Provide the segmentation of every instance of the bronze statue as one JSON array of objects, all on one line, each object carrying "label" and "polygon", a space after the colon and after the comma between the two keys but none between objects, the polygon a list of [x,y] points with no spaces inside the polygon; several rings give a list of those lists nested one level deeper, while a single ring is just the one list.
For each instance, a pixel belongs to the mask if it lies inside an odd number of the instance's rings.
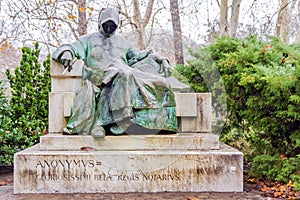
[{"label": "bronze statue", "polygon": [[82,87],[77,93],[67,126],[64,130],[65,134],[83,134],[87,135],[91,134],[95,137],[104,137],[106,132],[116,135],[126,133],[152,133],[160,131],[177,132],[177,120],[175,110],[175,105],[174,94],[166,77],[170,76],[170,66],[168,60],[157,55],[151,51],[147,50],[137,50],[130,43],[120,36],[115,34],[117,28],[119,23],[119,14],[112,8],[102,9],[99,15],[98,24],[99,31],[81,37],[72,44],[65,44],[60,47],[53,53],[52,58],[61,63],[70,71],[72,62],[75,58],[84,60],[82,83]]}]

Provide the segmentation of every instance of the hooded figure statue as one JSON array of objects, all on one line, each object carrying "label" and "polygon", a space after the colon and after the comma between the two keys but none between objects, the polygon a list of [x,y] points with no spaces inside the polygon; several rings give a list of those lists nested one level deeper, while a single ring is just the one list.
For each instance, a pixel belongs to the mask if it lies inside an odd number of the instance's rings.
[{"label": "hooded figure statue", "polygon": [[175,110],[174,94],[166,78],[170,75],[170,68],[168,60],[157,55],[150,51],[142,51],[134,49],[132,45],[120,36],[115,34],[119,21],[119,15],[114,9],[108,8],[102,10],[99,15],[98,25],[99,31],[81,37],[72,44],[65,44],[60,47],[52,54],[52,58],[61,63],[66,67],[70,67],[70,64],[75,57],[84,61],[82,76],[82,87],[77,93],[68,122],[67,126],[64,130],[64,134],[79,134],[92,135],[95,137],[104,137],[105,133],[110,134],[115,134],[132,133],[139,134],[156,133],[160,131],[177,132],[177,120]]}]

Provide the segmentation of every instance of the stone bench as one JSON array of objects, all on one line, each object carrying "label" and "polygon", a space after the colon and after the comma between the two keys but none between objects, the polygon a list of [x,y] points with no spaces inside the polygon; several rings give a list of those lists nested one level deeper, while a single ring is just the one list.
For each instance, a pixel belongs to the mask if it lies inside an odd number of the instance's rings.
[{"label": "stone bench", "polygon": [[[51,92],[49,96],[49,133],[62,133],[64,127],[66,127],[68,117],[69,117],[75,96],[77,91],[81,86],[82,71],[83,61],[79,60],[74,63],[72,71],[62,74],[64,68],[61,64],[52,60],[50,72],[51,78]],[[176,111],[179,122],[179,132],[184,133],[210,133],[211,131],[212,112],[211,103],[211,93],[185,93],[175,92],[176,107]]]}]

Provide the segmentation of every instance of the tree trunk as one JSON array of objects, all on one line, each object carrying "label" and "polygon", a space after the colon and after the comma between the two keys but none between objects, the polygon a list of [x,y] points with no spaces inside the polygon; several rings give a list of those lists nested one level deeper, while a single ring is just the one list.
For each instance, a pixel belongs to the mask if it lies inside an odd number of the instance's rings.
[{"label": "tree trunk", "polygon": [[137,39],[137,44],[140,50],[141,49],[146,49],[145,38],[145,29],[142,25],[137,31],[138,36]]},{"label": "tree trunk", "polygon": [[289,2],[288,0],[282,0],[281,3],[280,9],[278,15],[278,17],[276,25],[276,35],[280,38],[285,42],[290,42],[288,41],[289,37],[290,23],[289,10],[288,6]]},{"label": "tree trunk", "polygon": [[145,35],[145,29],[151,17],[153,8],[154,0],[149,0],[147,6],[145,15],[142,19],[141,15],[140,6],[139,0],[134,0],[132,1],[133,7],[133,16],[134,22],[136,26],[137,36],[137,40],[136,42],[139,49],[144,49],[146,48]]},{"label": "tree trunk", "polygon": [[233,37],[237,36],[236,35],[237,30],[238,26],[239,17],[240,5],[242,0],[233,0],[232,4],[232,8],[231,15],[230,24],[229,35]]},{"label": "tree trunk", "polygon": [[300,43],[300,26],[297,31],[297,33],[294,43]]},{"label": "tree trunk", "polygon": [[77,29],[79,36],[87,34],[87,25],[86,8],[86,0],[79,0],[77,1],[78,13],[78,27]]},{"label": "tree trunk", "polygon": [[[116,7],[117,7],[119,12],[128,20],[131,25],[134,36],[136,46],[140,49],[146,49],[149,44],[152,37],[152,32],[150,32],[150,37],[146,39],[145,31],[146,28],[149,23],[151,17],[153,19],[157,12],[153,14],[154,0],[148,0],[145,13],[143,17],[141,14],[140,5],[141,0],[132,0],[130,6],[125,3],[128,1],[122,0],[123,3],[116,1],[118,2]],[[133,10],[133,16],[127,11],[132,10]],[[151,31],[153,27],[153,23],[150,23],[151,27]],[[147,1],[143,1],[144,3]]]},{"label": "tree trunk", "polygon": [[178,4],[178,0],[170,0],[170,5],[172,21],[173,31],[173,39],[175,55],[175,63],[178,64],[184,64],[183,52],[182,41],[182,37],[180,21]]},{"label": "tree trunk", "polygon": [[227,19],[228,15],[227,17],[228,9],[228,0],[221,0],[220,15],[220,36],[227,35],[228,35],[228,21]]}]

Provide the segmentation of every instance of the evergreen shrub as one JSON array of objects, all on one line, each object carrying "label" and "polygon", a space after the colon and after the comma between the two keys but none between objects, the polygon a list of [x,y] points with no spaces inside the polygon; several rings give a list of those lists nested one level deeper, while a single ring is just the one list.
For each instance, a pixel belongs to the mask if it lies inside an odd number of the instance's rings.
[{"label": "evergreen shrub", "polygon": [[[245,160],[252,165],[250,174],[258,177],[285,182],[292,180],[296,182],[295,188],[300,188],[300,161],[299,163],[300,148],[300,47],[296,45],[290,45],[286,44],[274,37],[269,37],[267,41],[258,40],[254,35],[245,39],[239,39],[227,37],[220,38],[212,44],[191,52],[195,59],[188,61],[188,65],[176,67],[176,70],[189,80],[189,83],[196,92],[205,92],[210,91],[213,95],[213,107],[221,111],[223,117],[226,121],[221,137],[223,141],[241,150],[245,153]],[[212,83],[210,81],[219,79],[214,78],[217,70],[221,77],[219,81]],[[225,92],[220,93],[221,86],[225,88]],[[225,102],[227,106],[221,106]]]},{"label": "evergreen shrub", "polygon": [[0,154],[0,165],[5,165],[13,163],[13,154],[32,146],[39,142],[39,137],[47,132],[48,122],[48,94],[50,90],[50,59],[49,55],[42,65],[39,62],[39,58],[40,52],[38,44],[36,43],[34,48],[24,47],[22,49],[22,57],[20,62],[20,66],[16,68],[14,74],[9,70],[5,71],[10,84],[11,90],[11,97],[8,99],[5,95],[5,85],[3,82],[0,86],[0,102],[2,106],[0,109],[0,141],[1,145]]}]

